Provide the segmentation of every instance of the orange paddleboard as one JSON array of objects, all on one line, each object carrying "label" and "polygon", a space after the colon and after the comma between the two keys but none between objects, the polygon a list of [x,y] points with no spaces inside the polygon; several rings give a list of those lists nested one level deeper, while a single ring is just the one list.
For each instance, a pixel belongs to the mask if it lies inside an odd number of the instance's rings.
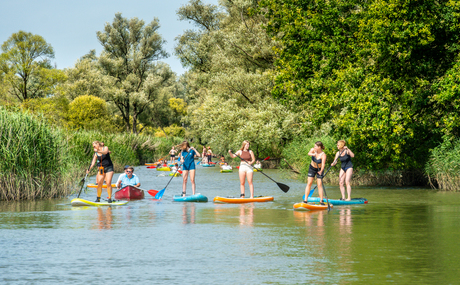
[{"label": "orange paddleboard", "polygon": [[[97,188],[97,184],[87,184],[87,187],[90,188]],[[104,183],[102,187],[104,188],[107,188],[107,185],[105,184]],[[115,188],[116,186],[116,184],[112,184],[112,188]]]},{"label": "orange paddleboard", "polygon": [[[293,205],[294,210],[299,211],[306,211],[311,210],[309,211],[320,210],[327,210],[328,208],[327,203],[326,205],[322,205],[319,203],[308,203],[300,202],[302,203],[297,203]],[[330,207],[333,208],[333,206],[334,205],[330,204]]]},{"label": "orange paddleboard", "polygon": [[273,201],[274,199],[274,197],[270,196],[265,196],[250,198],[244,198],[226,197],[222,197],[216,196],[213,201],[216,203],[243,203],[260,202],[264,202]]}]

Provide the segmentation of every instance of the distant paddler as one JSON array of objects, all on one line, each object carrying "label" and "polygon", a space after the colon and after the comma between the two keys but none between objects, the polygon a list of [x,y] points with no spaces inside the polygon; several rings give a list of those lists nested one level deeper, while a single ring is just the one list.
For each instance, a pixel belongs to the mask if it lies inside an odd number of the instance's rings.
[{"label": "distant paddler", "polygon": [[[351,201],[351,180],[353,173],[353,164],[350,159],[355,156],[353,152],[345,146],[346,142],[343,140],[339,140],[337,143],[338,152],[336,154],[335,159],[331,166],[334,166],[337,162],[338,157],[341,162],[341,167],[339,175],[339,181],[340,189],[342,197],[341,200]],[[344,184],[346,184],[348,197],[346,200],[345,193],[345,189]]]},{"label": "distant paddler", "polygon": [[107,146],[104,146],[104,144],[98,141],[94,141],[92,144],[95,153],[92,160],[90,168],[87,171],[88,174],[96,163],[98,168],[96,179],[97,187],[97,197],[96,202],[100,202],[104,180],[105,180],[107,185],[108,199],[108,203],[112,203],[111,197],[112,195],[112,180],[114,172],[113,164],[110,157],[110,152]]},{"label": "distant paddler", "polygon": [[255,161],[255,157],[253,152],[249,149],[250,143],[246,140],[242,142],[242,147],[234,155],[231,150],[228,151],[230,156],[235,159],[238,155],[241,159],[239,170],[240,188],[241,193],[240,198],[245,198],[245,180],[247,179],[251,196],[250,199],[254,198],[253,174],[253,167],[252,165]]},{"label": "distant paddler", "polygon": [[196,189],[195,178],[195,174],[196,170],[194,158],[196,156],[200,157],[200,154],[195,148],[191,147],[187,141],[183,141],[181,148],[180,158],[182,162],[183,172],[182,171],[183,179],[183,190],[181,196],[185,197],[186,193],[186,189],[188,177],[190,174],[191,185],[192,183],[192,189],[193,195],[195,195]]},{"label": "distant paddler", "polygon": [[326,205],[322,202],[323,200],[323,189],[322,180],[324,172],[324,169],[326,161],[326,154],[323,152],[324,146],[321,141],[317,141],[314,147],[310,149],[308,155],[311,156],[311,163],[309,167],[307,185],[305,191],[305,197],[308,197],[309,193],[315,177],[316,175],[317,181],[317,187],[321,205]]}]

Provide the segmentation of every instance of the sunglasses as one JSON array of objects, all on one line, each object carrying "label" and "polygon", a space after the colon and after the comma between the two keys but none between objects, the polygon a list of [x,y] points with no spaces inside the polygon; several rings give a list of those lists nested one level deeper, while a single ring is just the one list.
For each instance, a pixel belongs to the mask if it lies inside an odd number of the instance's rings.
[{"label": "sunglasses", "polygon": [[127,170],[124,172],[132,173],[132,171]]}]

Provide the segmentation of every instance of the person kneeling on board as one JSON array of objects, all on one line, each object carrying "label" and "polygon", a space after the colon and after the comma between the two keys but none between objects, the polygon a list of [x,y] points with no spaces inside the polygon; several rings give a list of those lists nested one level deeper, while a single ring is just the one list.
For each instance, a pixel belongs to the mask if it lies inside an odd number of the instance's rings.
[{"label": "person kneeling on board", "polygon": [[117,189],[120,189],[125,187],[128,186],[140,187],[141,184],[139,178],[132,172],[134,172],[134,168],[130,166],[126,165],[124,168],[124,173],[119,176],[117,183]]}]

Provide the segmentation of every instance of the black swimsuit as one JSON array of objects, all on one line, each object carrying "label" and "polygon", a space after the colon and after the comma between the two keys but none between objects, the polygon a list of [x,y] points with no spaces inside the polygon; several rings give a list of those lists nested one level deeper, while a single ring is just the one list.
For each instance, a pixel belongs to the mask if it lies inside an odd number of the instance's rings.
[{"label": "black swimsuit", "polygon": [[110,155],[109,153],[105,154],[104,154],[100,156],[96,153],[97,161],[97,166],[100,167],[104,167],[104,173],[112,172],[114,171],[113,166],[113,164],[111,160]]},{"label": "black swimsuit", "polygon": [[351,157],[350,157],[347,152],[344,156],[340,156],[341,166],[342,170],[345,172],[349,169],[354,167],[351,161]]}]

